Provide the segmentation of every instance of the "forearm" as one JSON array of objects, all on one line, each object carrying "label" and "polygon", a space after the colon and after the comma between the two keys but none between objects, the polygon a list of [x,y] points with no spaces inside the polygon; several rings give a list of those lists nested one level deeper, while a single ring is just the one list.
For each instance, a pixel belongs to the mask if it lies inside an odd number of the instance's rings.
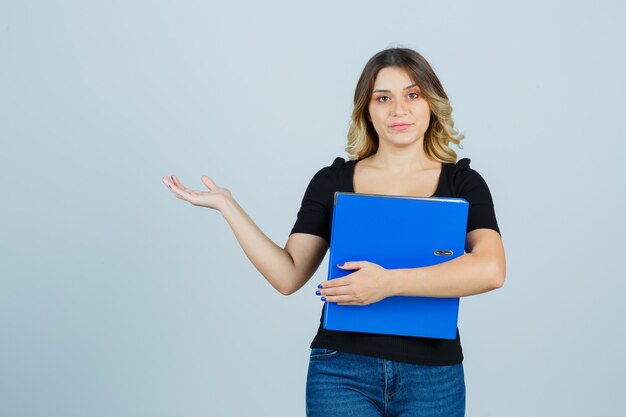
[{"label": "forearm", "polygon": [[417,268],[388,269],[389,285],[390,295],[440,297],[461,297],[483,293],[501,287],[504,277],[504,273],[493,260],[470,253],[465,254],[449,261],[440,264]]},{"label": "forearm", "polygon": [[234,198],[228,198],[220,210],[231,228],[244,252],[256,268],[274,288],[283,294],[289,294],[289,284],[295,273],[295,265],[289,253],[269,239],[247,214]]}]

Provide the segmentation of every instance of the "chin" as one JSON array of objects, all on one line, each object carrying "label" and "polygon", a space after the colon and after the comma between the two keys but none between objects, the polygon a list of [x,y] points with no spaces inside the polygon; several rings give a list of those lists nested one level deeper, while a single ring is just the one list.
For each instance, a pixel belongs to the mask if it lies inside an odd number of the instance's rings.
[{"label": "chin", "polygon": [[[407,135],[403,136],[399,135],[395,135],[392,137],[388,137],[384,138],[385,141],[396,144],[401,145],[406,145],[418,142],[423,141],[423,135],[419,136],[409,136]],[[380,135],[379,138],[380,140]]]}]

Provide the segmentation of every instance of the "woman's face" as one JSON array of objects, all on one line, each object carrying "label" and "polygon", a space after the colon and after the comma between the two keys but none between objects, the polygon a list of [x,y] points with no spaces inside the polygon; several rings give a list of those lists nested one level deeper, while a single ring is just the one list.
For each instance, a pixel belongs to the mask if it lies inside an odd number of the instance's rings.
[{"label": "woman's face", "polygon": [[368,107],[369,113],[374,127],[379,136],[379,141],[387,141],[398,144],[407,144],[422,140],[428,127],[431,113],[427,101],[423,98],[419,87],[413,82],[404,69],[396,67],[386,67],[379,71],[376,78],[372,95]]}]

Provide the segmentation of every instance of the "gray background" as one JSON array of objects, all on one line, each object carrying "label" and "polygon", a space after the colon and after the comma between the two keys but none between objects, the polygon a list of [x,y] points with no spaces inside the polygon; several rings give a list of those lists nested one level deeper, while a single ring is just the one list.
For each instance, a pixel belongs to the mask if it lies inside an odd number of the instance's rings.
[{"label": "gray background", "polygon": [[415,2],[256,2],[223,4],[198,1],[0,1],[0,158],[3,181],[0,227],[0,416],[303,416],[309,347],[318,325],[322,304],[313,291],[326,275],[327,258],[307,286],[288,298],[277,293],[249,262],[221,214],[175,199],[160,178],[174,173],[191,188],[204,189],[199,176],[207,175],[231,191],[252,219],[277,245],[284,246],[312,174],[343,153],[355,84],[364,64],[376,52],[395,45],[414,48],[431,62],[451,100],[456,125],[466,137],[458,156],[470,158],[491,188],[507,254],[507,281],[501,290],[461,299],[460,327],[465,356],[468,416],[617,416],[625,387],[624,258],[623,178],[625,83],[623,6],[616,2]]}]

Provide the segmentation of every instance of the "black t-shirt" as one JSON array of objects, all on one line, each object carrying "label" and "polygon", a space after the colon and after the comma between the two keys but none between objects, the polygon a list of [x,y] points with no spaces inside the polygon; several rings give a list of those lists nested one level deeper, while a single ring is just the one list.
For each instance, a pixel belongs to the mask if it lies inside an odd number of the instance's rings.
[{"label": "black t-shirt", "polygon": [[[462,362],[463,356],[458,328],[455,340],[442,339],[327,330],[322,327],[323,309],[317,334],[309,347],[314,348],[325,348],[372,356],[390,360],[427,365],[452,365]],[[305,192],[296,221],[290,233],[308,233],[323,237],[330,244],[334,194],[337,191],[354,192],[353,182],[354,166],[361,159],[345,161],[342,157],[337,157],[332,164],[319,170],[312,178]],[[455,164],[443,162],[437,188],[432,197],[454,197],[463,198],[469,202],[467,232],[481,228],[488,228],[500,232],[497,222],[491,194],[487,185],[481,175],[469,166],[471,160],[465,157]]]}]

